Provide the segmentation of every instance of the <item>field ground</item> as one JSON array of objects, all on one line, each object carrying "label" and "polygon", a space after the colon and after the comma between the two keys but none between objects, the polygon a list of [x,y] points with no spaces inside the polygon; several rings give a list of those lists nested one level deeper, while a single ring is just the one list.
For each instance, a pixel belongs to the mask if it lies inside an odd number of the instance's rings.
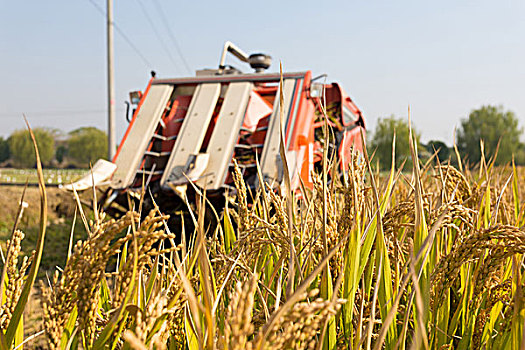
[{"label": "field ground", "polygon": [[[56,187],[46,187],[48,199],[48,223],[42,263],[42,271],[49,271],[57,265],[63,265],[66,257],[70,232],[76,205],[72,194]],[[0,248],[5,252],[7,239],[9,239],[18,209],[24,186],[0,186],[0,230]],[[27,254],[35,247],[38,234],[38,229],[40,210],[40,197],[38,187],[27,187],[24,201],[29,205],[24,210],[19,227],[26,235],[22,247],[23,252]],[[76,222],[74,241],[83,238],[86,232],[80,219]],[[89,201],[89,194],[85,193],[80,195],[86,195],[86,201]]]},{"label": "field ground", "polygon": [[[47,187],[48,203],[48,224],[39,278],[44,281],[51,277],[56,266],[64,266],[68,249],[69,237],[76,205],[72,194],[55,187]],[[23,186],[0,186],[0,234],[0,246],[2,253],[0,264],[3,268],[3,259],[6,248],[6,243],[10,236],[23,190]],[[22,245],[22,253],[27,256],[35,248],[39,229],[40,197],[38,187],[27,187],[24,201],[28,204],[23,214],[19,227],[26,235]],[[42,310],[40,301],[41,293],[37,283],[33,289],[25,314],[26,322],[25,336],[26,338],[42,330]],[[85,230],[80,220],[78,220],[75,229],[74,242],[85,237]],[[39,344],[46,347],[45,338],[41,336],[29,343],[29,348],[38,348]],[[78,176],[79,170],[69,171],[70,176]],[[55,170],[46,171],[48,178]],[[22,171],[10,172],[22,175]],[[5,176],[4,169],[1,169],[3,176]],[[26,176],[29,170],[24,170]],[[30,169],[30,175],[35,172]]]},{"label": "field ground", "polygon": [[[41,268],[38,279],[45,280],[51,277],[56,266],[64,266],[68,250],[69,238],[76,205],[72,194],[55,187],[46,187],[48,202],[48,223]],[[24,187],[20,186],[0,186],[0,237],[0,246],[2,253],[0,264],[3,268],[3,258],[7,247],[6,243],[10,236]],[[26,236],[22,243],[22,253],[27,256],[35,247],[38,236],[38,229],[40,210],[40,196],[38,187],[27,187],[24,201],[28,204],[23,214],[19,227],[24,232]],[[38,282],[33,289],[25,314],[26,322],[25,336],[26,338],[42,330],[42,307],[40,302],[41,294]],[[31,176],[37,175],[33,169],[25,170],[1,169],[2,181],[4,181],[6,175],[5,170],[10,170],[8,174],[16,174],[19,178],[29,175],[29,182],[34,181]],[[86,238],[85,230],[80,218],[75,225],[74,242]],[[46,348],[45,338],[41,336],[28,344],[30,349],[41,347]],[[70,179],[83,174],[78,170],[67,170],[61,174],[68,173]],[[45,174],[49,180],[54,178],[49,175],[55,174],[54,179],[57,179],[56,174],[60,174],[60,170],[46,170]],[[88,216],[89,216],[89,209],[85,208]]]},{"label": "field ground", "polygon": [[[46,183],[51,185],[68,184],[75,181],[86,174],[89,171],[85,169],[44,169],[44,176]],[[0,168],[0,184],[24,184],[26,180],[30,183],[37,183],[37,176],[36,169],[22,169]]]}]

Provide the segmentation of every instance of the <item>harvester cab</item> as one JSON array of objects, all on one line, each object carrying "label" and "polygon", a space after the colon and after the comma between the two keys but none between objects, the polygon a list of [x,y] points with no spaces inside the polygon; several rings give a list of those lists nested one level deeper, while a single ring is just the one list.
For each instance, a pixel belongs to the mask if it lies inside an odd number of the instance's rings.
[{"label": "harvester cab", "polygon": [[[228,41],[224,46],[218,69],[199,70],[194,77],[166,79],[152,77],[144,92],[135,92],[130,95],[134,109],[133,116],[112,162],[100,162],[96,185],[104,184],[109,187],[103,199],[107,212],[117,216],[128,209],[128,197],[137,199],[144,185],[147,189],[146,203],[149,192],[158,206],[166,212],[184,210],[187,201],[195,197],[195,188],[205,190],[208,198],[219,206],[224,202],[225,193],[234,190],[232,174],[235,160],[241,170],[247,187],[254,190],[260,185],[259,177],[275,188],[282,184],[284,173],[280,156],[281,90],[280,84],[281,74],[266,72],[271,63],[271,57],[264,54],[248,55]],[[283,115],[282,124],[287,161],[292,189],[299,190],[302,182],[307,188],[313,185],[312,172],[322,162],[324,138],[323,128],[327,123],[333,131],[333,137],[327,137],[332,154],[337,153],[341,172],[347,168],[352,148],[361,150],[365,123],[360,110],[337,83],[322,83],[320,78],[312,78],[311,71],[282,73]],[[254,73],[246,73],[225,64],[227,52],[253,67]],[[80,190],[91,185],[89,177],[69,186]]]}]

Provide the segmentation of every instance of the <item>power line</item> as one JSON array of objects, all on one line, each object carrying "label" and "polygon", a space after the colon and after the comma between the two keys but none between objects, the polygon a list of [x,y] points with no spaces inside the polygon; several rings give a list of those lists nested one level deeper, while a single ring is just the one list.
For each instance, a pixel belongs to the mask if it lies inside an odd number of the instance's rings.
[{"label": "power line", "polygon": [[153,0],[154,3],[164,25],[165,26],[171,40],[172,40],[175,47],[185,67],[190,74],[192,72],[176,39],[169,25],[168,21],[164,12],[160,4],[157,0]]},{"label": "power line", "polygon": [[152,19],[149,15],[144,5],[141,0],[136,0],[141,9],[141,10],[154,31],[154,33],[162,47],[179,73],[178,64],[171,53],[168,49],[167,46],[161,36],[155,25],[153,20]]},{"label": "power line", "polygon": [[[138,48],[129,38],[117,24],[114,20],[113,25],[115,29],[117,32],[135,52],[142,60],[149,69],[152,69],[153,66],[151,64]],[[106,11],[102,8],[93,0],[88,0],[98,11],[100,13],[106,18]]]}]

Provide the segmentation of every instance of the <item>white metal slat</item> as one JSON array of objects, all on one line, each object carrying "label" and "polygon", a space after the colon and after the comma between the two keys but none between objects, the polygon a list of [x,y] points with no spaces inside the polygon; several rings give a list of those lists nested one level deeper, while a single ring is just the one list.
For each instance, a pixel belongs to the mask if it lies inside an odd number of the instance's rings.
[{"label": "white metal slat", "polygon": [[[295,100],[293,112],[293,115],[289,115],[289,119],[291,119],[290,126],[291,127],[287,130],[285,139],[286,141],[286,146],[288,147],[295,128],[296,119],[298,114],[300,99],[301,101],[300,95],[302,91],[302,88],[304,80],[300,79],[301,80],[297,80],[297,88],[296,86],[298,96]],[[287,120],[285,125],[288,125],[288,120]]]},{"label": "white metal slat", "polygon": [[[261,171],[264,179],[268,181],[274,180],[279,181],[280,157],[279,158],[280,130],[280,90],[278,89],[275,100],[272,114],[270,118],[270,122],[265,140],[261,157]],[[286,121],[289,114],[296,84],[296,79],[285,79],[283,83],[284,111],[284,121]]]},{"label": "white metal slat", "polygon": [[163,187],[169,182],[175,181],[185,177],[183,173],[191,156],[199,153],[202,144],[215,107],[221,91],[221,84],[217,83],[211,83],[209,84],[200,84],[196,89],[180,130],[160,183]]},{"label": "white metal slat", "polygon": [[124,188],[130,185],[134,179],[141,160],[154,132],[158,125],[173,90],[173,85],[152,85],[149,90],[128,135],[122,148],[115,162],[117,168],[112,178],[111,187],[119,189]]},{"label": "white metal slat", "polygon": [[229,83],[229,85],[219,115],[208,145],[207,152],[210,155],[208,164],[204,173],[204,177],[197,181],[198,185],[204,188],[211,189],[219,189],[222,185],[226,176],[235,145],[239,136],[239,132],[243,122],[247,106],[253,86],[250,82]]}]

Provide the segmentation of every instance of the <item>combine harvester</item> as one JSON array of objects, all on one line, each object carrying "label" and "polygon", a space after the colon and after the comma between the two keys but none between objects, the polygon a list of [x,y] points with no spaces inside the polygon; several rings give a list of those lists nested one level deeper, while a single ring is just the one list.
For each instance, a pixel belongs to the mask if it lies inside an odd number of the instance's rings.
[{"label": "combine harvester", "polygon": [[[138,202],[145,183],[144,213],[153,207],[152,196],[163,212],[172,213],[187,210],[186,197],[191,204],[195,199],[195,188],[205,189],[207,197],[218,208],[224,205],[226,193],[234,189],[232,174],[235,159],[243,174],[247,187],[254,192],[259,185],[257,170],[258,162],[263,180],[275,188],[283,183],[283,170],[280,154],[280,74],[265,72],[271,64],[271,57],[264,54],[248,55],[230,42],[225,43],[218,69],[198,70],[195,77],[168,79],[157,79],[154,74],[144,92],[130,92],[133,116],[112,162],[100,160],[94,165],[93,174],[65,188],[81,190],[91,188],[93,178],[96,186],[108,186],[101,203],[110,215],[121,216],[129,207],[128,197]],[[340,171],[346,170],[352,147],[362,150],[361,134],[365,127],[362,113],[337,83],[320,83],[325,74],[313,79],[311,71],[283,73],[283,129],[287,162],[293,190],[300,190],[302,181],[307,188],[312,186],[312,172],[322,165],[324,135],[323,128],[327,122],[333,132],[329,142],[330,154],[337,153]],[[241,61],[249,64],[256,72],[246,73],[225,64],[226,53],[231,53]],[[326,119],[320,106],[326,106]]]}]

